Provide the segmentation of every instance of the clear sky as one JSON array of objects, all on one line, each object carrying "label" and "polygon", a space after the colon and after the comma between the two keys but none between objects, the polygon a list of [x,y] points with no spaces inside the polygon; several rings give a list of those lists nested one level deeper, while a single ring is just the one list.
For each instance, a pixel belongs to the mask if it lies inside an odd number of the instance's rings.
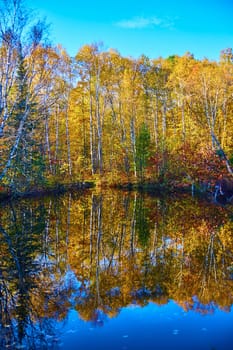
[{"label": "clear sky", "polygon": [[233,48],[233,0],[129,0],[26,0],[27,4],[41,15],[47,17],[47,22],[51,23],[50,35],[54,44],[61,44],[71,56],[75,55],[82,45],[103,42],[103,50],[113,48],[119,51],[122,56],[130,56],[136,58],[143,54],[150,58],[167,57],[174,54],[182,55],[189,50],[198,60],[206,57],[212,60],[218,60],[220,51],[229,47]]}]

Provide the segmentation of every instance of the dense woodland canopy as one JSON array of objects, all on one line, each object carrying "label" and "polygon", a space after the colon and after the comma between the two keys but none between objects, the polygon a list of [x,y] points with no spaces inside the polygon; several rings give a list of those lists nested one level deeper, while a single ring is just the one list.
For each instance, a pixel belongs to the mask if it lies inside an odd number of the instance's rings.
[{"label": "dense woodland canopy", "polygon": [[209,182],[216,179],[219,173],[229,173],[233,151],[233,126],[232,122],[233,100],[233,53],[231,48],[223,49],[218,62],[206,59],[198,60],[188,52],[182,56],[175,55],[165,58],[150,59],[143,55],[137,59],[130,57],[122,57],[118,51],[111,49],[105,52],[101,44],[86,45],[80,48],[75,57],[70,57],[61,46],[54,47],[49,44],[46,23],[41,20],[36,21],[30,20],[29,12],[21,0],[0,0],[0,181],[2,190],[6,187],[18,192],[24,192],[36,187],[48,186],[55,183],[91,180],[114,184],[133,182],[148,182],[165,183],[174,185]]}]

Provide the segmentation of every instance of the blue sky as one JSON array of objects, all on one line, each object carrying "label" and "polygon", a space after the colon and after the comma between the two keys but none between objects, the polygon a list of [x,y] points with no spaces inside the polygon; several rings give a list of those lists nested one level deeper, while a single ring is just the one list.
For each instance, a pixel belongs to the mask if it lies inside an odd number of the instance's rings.
[{"label": "blue sky", "polygon": [[137,58],[143,53],[150,58],[167,57],[174,54],[182,55],[189,50],[198,60],[206,57],[212,60],[218,60],[220,51],[228,47],[233,47],[233,0],[140,0],[95,0],[26,0],[27,4],[41,15],[47,17],[47,22],[51,23],[51,38],[54,44],[61,44],[71,56],[75,55],[82,45],[103,42],[105,51],[112,47],[119,51],[121,55]]}]

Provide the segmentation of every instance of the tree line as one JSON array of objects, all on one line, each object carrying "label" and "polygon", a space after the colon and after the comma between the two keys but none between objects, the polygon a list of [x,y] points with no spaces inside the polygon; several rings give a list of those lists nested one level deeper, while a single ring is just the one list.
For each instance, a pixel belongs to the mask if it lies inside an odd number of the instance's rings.
[{"label": "tree line", "polygon": [[63,47],[59,46],[54,47],[49,43],[47,26],[44,20],[32,20],[29,9],[25,8],[22,0],[0,0],[0,176],[1,188],[7,187],[16,192],[24,192],[33,188],[63,182],[73,182],[91,180],[114,184],[134,182],[140,183],[149,182],[179,184],[187,184],[212,181],[221,173],[231,173],[231,159],[233,155],[232,121],[233,67],[233,49],[227,48],[222,51],[218,62],[206,59],[198,60],[188,52],[182,56],[175,55],[165,58],[150,59],[143,55],[138,58],[124,57],[116,50],[104,50],[101,44],[85,45],[79,49],[75,57],[70,57]]}]

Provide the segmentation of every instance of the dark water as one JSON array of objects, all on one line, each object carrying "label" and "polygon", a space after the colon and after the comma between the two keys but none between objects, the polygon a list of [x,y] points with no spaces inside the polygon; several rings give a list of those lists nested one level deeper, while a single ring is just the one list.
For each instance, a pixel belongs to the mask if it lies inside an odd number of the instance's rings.
[{"label": "dark water", "polygon": [[179,198],[158,198],[136,193],[112,192],[98,193],[91,192],[83,195],[68,194],[64,196],[35,200],[24,200],[0,206],[0,349],[69,349],[134,350],[141,349],[171,350],[175,349],[226,350],[233,349],[233,208],[219,206],[187,196]]}]

